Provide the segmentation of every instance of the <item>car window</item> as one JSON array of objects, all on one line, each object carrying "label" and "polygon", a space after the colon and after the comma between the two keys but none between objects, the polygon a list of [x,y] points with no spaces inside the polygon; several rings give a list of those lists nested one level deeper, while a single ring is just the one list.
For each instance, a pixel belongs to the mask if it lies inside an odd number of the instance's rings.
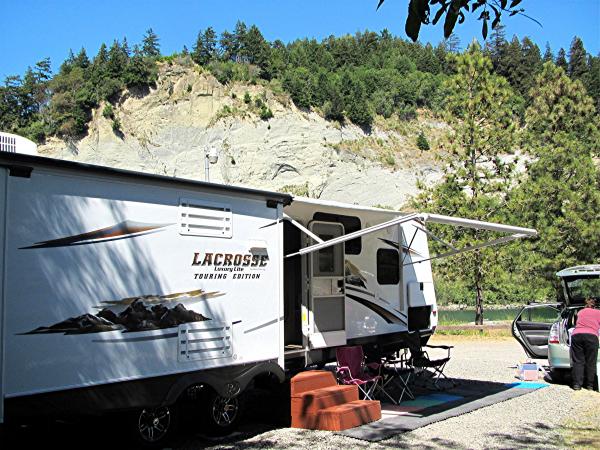
[{"label": "car window", "polygon": [[553,307],[549,306],[545,306],[543,307],[538,307],[525,309],[521,315],[521,320],[524,321],[533,322],[552,323],[558,320],[560,314],[559,310]]},{"label": "car window", "polygon": [[566,279],[567,289],[572,302],[579,303],[583,303],[584,300],[589,297],[596,297],[600,296],[600,277],[590,277],[571,279]]}]

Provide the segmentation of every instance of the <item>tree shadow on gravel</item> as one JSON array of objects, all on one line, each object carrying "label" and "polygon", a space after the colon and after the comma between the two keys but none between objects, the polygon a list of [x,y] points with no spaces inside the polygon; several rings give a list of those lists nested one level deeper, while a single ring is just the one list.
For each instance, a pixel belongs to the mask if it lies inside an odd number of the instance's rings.
[{"label": "tree shadow on gravel", "polygon": [[466,447],[455,441],[447,439],[437,438],[431,438],[426,442],[421,442],[415,443],[414,437],[409,434],[404,434],[388,441],[381,441],[380,444],[385,448],[411,448],[415,447],[421,450],[437,450],[442,449],[465,450],[473,447]]},{"label": "tree shadow on gravel", "polygon": [[510,433],[490,433],[489,436],[504,443],[503,448],[519,449],[532,448],[564,448],[564,441],[561,435],[561,430],[563,427],[550,426],[544,423],[538,422],[515,428],[514,432]]}]

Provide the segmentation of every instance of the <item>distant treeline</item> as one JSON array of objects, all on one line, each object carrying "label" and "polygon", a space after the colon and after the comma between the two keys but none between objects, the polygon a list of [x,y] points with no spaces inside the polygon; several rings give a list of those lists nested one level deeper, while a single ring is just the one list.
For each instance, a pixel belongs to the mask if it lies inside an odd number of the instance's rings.
[{"label": "distant treeline", "polygon": [[[0,87],[0,129],[17,133],[39,142],[52,135],[75,139],[85,134],[92,110],[104,101],[116,103],[126,88],[136,95],[143,95],[157,79],[157,62],[179,58],[196,63],[210,70],[221,83],[239,81],[251,83],[272,82],[288,93],[297,107],[317,110],[328,120],[347,121],[369,128],[377,114],[388,118],[395,115],[402,119],[413,118],[417,108],[426,108],[436,112],[442,109],[445,97],[444,81],[455,72],[453,58],[447,56],[460,53],[460,43],[454,35],[436,46],[413,43],[390,34],[387,30],[377,33],[369,31],[338,37],[331,36],[319,42],[313,39],[302,39],[286,44],[279,40],[268,42],[257,27],[238,22],[233,32],[225,31],[219,36],[211,27],[200,31],[191,51],[184,46],[181,52],[171,56],[161,56],[159,38],[150,28],[146,33],[141,44],[130,47],[126,39],[102,46],[91,60],[83,48],[76,54],[71,53],[53,76],[48,58],[39,62],[22,76],[9,76]],[[600,111],[600,57],[588,55],[580,38],[575,37],[568,52],[561,48],[555,56],[547,45],[543,54],[529,38],[506,40],[502,26],[496,28],[484,49],[484,54],[492,60],[494,73],[507,79],[515,93],[512,102],[515,113],[522,117],[530,102],[529,91],[544,62],[551,61],[563,68],[571,78],[581,80]],[[118,129],[118,119],[113,116],[113,128]],[[111,118],[111,109],[103,111]]]}]

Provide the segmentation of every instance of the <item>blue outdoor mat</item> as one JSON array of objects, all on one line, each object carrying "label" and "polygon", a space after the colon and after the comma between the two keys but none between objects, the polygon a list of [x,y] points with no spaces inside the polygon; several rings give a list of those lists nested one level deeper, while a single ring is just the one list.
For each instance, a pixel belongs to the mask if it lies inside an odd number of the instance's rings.
[{"label": "blue outdoor mat", "polygon": [[338,434],[373,442],[378,441],[437,422],[520,396],[525,395],[549,385],[542,383],[525,382],[505,383],[497,383],[474,380],[453,380],[459,382],[458,386],[441,392],[417,394],[415,400],[404,401],[398,406],[382,403],[382,410],[383,418],[379,421],[339,432]]}]

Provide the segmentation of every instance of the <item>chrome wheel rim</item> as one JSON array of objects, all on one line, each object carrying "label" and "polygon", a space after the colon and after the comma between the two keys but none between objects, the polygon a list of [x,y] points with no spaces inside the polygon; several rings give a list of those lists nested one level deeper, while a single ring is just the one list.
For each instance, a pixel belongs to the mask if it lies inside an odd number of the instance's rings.
[{"label": "chrome wheel rim", "polygon": [[228,397],[217,396],[213,402],[212,413],[213,420],[218,426],[225,427],[231,425],[235,420],[238,414],[239,408],[239,403],[237,398],[226,398]]},{"label": "chrome wheel rim", "polygon": [[163,438],[168,432],[171,421],[171,415],[168,406],[155,409],[144,409],[140,414],[138,421],[138,432],[142,439],[148,442],[156,442]]}]

